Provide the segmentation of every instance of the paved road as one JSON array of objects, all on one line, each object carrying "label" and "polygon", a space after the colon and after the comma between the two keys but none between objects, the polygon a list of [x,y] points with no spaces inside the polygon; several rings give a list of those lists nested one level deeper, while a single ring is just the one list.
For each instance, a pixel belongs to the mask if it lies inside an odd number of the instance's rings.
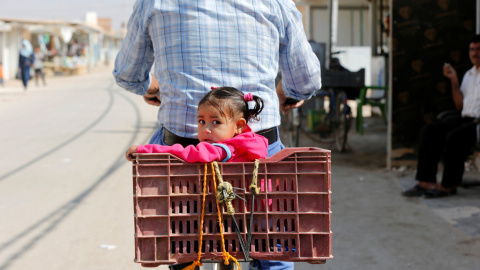
[{"label": "paved road", "polygon": [[145,143],[156,127],[156,109],[150,106],[145,106],[139,97],[118,89],[107,69],[84,76],[59,78],[48,81],[49,87],[30,86],[26,93],[13,82],[0,92],[0,124],[2,131],[0,135],[0,148],[4,154],[0,158],[0,220],[0,269],[141,269],[138,265],[131,263],[134,257],[131,170],[124,156],[126,149],[133,144]]},{"label": "paved road", "polygon": [[[0,158],[0,257],[0,269],[16,270],[111,269],[142,269],[132,262],[134,255],[131,168],[122,155],[131,144],[145,143],[156,129],[156,109],[143,103],[143,99],[117,88],[107,68],[86,75],[51,79],[47,88],[32,86],[24,93],[18,82],[9,82],[6,88],[0,88],[0,148],[3,154]],[[367,130],[364,137],[352,135],[352,146],[355,151],[349,154],[333,153],[332,202],[333,259],[322,265],[296,264],[296,270],[332,269],[480,269],[480,216],[477,212],[480,189],[461,190],[458,197],[430,203],[423,199],[406,199],[399,196],[400,190],[412,180],[408,173],[401,177],[382,169],[385,165],[385,130],[381,128]],[[306,139],[301,141],[311,146],[320,146]],[[456,207],[466,211],[454,212]]]}]

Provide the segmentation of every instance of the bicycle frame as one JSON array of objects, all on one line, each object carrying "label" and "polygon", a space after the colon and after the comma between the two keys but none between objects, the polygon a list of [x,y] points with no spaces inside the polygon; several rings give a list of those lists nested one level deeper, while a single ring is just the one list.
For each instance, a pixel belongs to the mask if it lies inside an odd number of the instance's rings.
[{"label": "bicycle frame", "polygon": [[[309,105],[303,106],[292,110],[289,115],[284,117],[284,124],[289,127],[283,129],[287,134],[288,146],[299,146],[299,137],[300,131],[305,134],[311,139],[320,143],[326,143],[333,147],[335,145],[338,151],[345,152],[347,143],[348,130],[350,129],[351,121],[351,110],[347,103],[347,101],[345,93],[333,88],[317,90],[314,94],[314,97],[310,100]],[[304,111],[308,111],[308,107],[318,110],[328,109],[321,121],[322,122],[321,126],[316,126],[317,130],[313,132],[319,134],[320,139],[312,137],[310,133],[312,132],[307,130],[302,122],[306,115]],[[329,101],[328,107],[325,106],[324,102],[326,102],[325,97],[327,97]],[[315,102],[312,107],[310,102]]]}]

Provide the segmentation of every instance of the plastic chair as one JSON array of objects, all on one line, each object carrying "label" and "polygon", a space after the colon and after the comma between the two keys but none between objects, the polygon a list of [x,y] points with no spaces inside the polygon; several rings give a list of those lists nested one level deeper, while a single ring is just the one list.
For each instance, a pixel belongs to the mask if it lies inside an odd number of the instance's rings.
[{"label": "plastic chair", "polygon": [[363,115],[362,113],[363,105],[367,105],[379,107],[381,111],[383,120],[387,123],[385,108],[385,103],[381,101],[383,98],[377,98],[367,99],[366,94],[368,89],[383,90],[387,93],[388,89],[386,86],[365,86],[360,90],[360,94],[358,99],[357,100],[357,110],[356,123],[356,127],[357,133],[358,131],[360,135],[363,135],[364,131],[363,130]]}]

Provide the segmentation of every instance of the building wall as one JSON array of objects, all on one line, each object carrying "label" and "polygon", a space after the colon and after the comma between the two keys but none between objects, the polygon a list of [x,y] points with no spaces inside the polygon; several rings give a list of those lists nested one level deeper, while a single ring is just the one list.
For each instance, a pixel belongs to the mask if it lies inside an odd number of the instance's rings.
[{"label": "building wall", "polygon": [[5,69],[5,63],[6,65],[5,59],[4,61],[6,54],[5,56],[4,50],[5,52],[5,44],[6,32],[0,31],[0,62],[2,62],[3,74],[1,74],[5,79],[6,74]]},{"label": "building wall", "polygon": [[[18,69],[18,65],[19,51],[21,47],[22,38],[33,39],[32,45],[38,44],[37,39],[37,35],[43,33],[49,33],[51,39],[55,45],[52,51],[57,53],[48,58],[49,63],[47,69],[53,71],[48,74],[63,75],[78,74],[83,71],[85,66],[88,66],[87,72],[92,67],[107,63],[111,63],[119,49],[121,38],[110,32],[106,32],[100,28],[78,23],[40,21],[14,19],[8,20],[0,21],[0,59],[3,63],[4,77],[6,81],[14,79]],[[77,38],[81,38],[82,46],[85,46],[85,54],[78,57],[69,57],[67,54],[67,44],[64,42],[70,42],[71,37]],[[72,32],[70,37],[67,38],[68,31]],[[66,32],[62,30],[69,30]]]},{"label": "building wall", "polygon": [[5,80],[14,79],[18,68],[18,60],[19,56],[18,51],[19,53],[22,37],[22,30],[18,28],[14,27],[11,31],[6,32],[2,32],[2,42],[3,44],[0,49],[1,49],[3,65],[4,75]]},{"label": "building wall", "polygon": [[[340,7],[338,15],[337,46],[370,46],[370,41],[369,12],[367,7],[344,8]],[[310,8],[311,12],[311,39],[317,42],[328,42],[329,34],[329,18],[328,9],[325,7],[313,7]]]},{"label": "building wall", "polygon": [[452,100],[450,82],[443,76],[442,67],[445,62],[453,65],[461,79],[466,71],[472,66],[469,59],[468,52],[469,40],[475,33],[476,0],[448,1],[422,0],[413,1],[399,0],[394,0],[392,7],[393,12],[392,23],[392,47],[391,51],[392,63],[392,118],[391,147],[392,167],[416,160],[416,153],[420,131],[425,124],[435,120],[436,115],[443,111],[455,108]]}]

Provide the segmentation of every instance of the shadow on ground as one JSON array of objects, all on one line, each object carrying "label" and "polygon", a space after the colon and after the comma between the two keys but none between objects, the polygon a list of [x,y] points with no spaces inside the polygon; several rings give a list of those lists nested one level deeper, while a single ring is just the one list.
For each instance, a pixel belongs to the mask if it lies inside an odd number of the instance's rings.
[{"label": "shadow on ground", "polygon": [[343,153],[336,151],[332,145],[327,143],[321,143],[316,140],[312,140],[311,137],[315,138],[316,134],[312,134],[308,136],[301,134],[300,139],[300,146],[306,146],[323,148],[332,150],[332,163],[339,166],[346,166],[354,168],[375,169],[385,169],[387,164],[386,160],[387,154],[387,124],[379,117],[365,118],[365,121],[364,135],[360,135],[354,128],[353,125],[349,133],[348,138],[347,151]]}]

